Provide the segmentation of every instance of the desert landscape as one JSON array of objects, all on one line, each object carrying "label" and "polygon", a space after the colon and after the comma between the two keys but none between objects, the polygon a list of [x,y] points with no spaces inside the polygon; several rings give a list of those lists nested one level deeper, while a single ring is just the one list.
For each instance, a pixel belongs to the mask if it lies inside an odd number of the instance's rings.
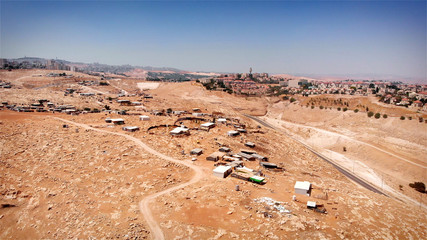
[{"label": "desert landscape", "polygon": [[[427,124],[417,118],[427,118],[427,113],[409,108],[390,107],[381,103],[373,96],[326,95],[296,96],[293,102],[279,96],[248,96],[208,90],[199,81],[173,82],[152,82],[137,78],[113,75],[108,78],[63,70],[22,69],[13,71],[0,70],[0,80],[11,83],[12,88],[0,88],[0,101],[3,106],[0,111],[0,203],[0,239],[120,238],[124,239],[423,239],[427,235],[426,196],[408,185],[414,182],[427,182]],[[324,159],[329,160],[377,191],[372,191],[350,178]],[[299,194],[296,182],[310,182],[308,194]],[[367,117],[366,107],[389,117]],[[339,98],[346,103],[347,111],[337,110]],[[221,167],[229,169],[219,178],[215,170]],[[52,73],[65,73],[65,76],[48,77]],[[398,118],[403,115],[413,116],[413,120]]]}]

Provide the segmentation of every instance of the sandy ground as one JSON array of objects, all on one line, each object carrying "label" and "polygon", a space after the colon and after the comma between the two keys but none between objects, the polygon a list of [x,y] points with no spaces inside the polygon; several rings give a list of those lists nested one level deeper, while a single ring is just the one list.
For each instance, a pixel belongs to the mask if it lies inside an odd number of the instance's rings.
[{"label": "sandy ground", "polygon": [[160,83],[156,82],[140,82],[138,83],[137,84],[137,85],[140,90],[144,90],[157,89],[159,87]]},{"label": "sandy ground", "polygon": [[[368,167],[384,180],[385,185],[398,190],[399,179],[413,173],[409,181],[418,180],[416,168],[407,162],[393,159],[378,151],[369,151],[367,146],[353,145],[341,135],[370,144],[418,164],[426,164],[421,157],[424,135],[415,121],[400,122],[390,118],[383,122],[356,115],[334,111],[314,112],[310,109],[277,107],[282,103],[266,98],[247,98],[214,91],[206,91],[196,82],[161,84],[157,89],[145,90],[155,98],[147,100],[137,96],[122,98],[141,102],[147,110],[161,109],[186,110],[191,112],[192,108],[200,108],[204,113],[221,112],[229,117],[238,117],[247,127],[248,133],[235,138],[228,137],[226,133],[234,127],[227,125],[219,125],[209,131],[192,130],[188,137],[170,137],[170,128],[161,128],[147,132],[150,126],[174,123],[179,116],[155,116],[141,110],[141,115],[150,115],[150,121],[140,121],[138,115],[119,115],[111,113],[82,114],[77,116],[41,113],[18,113],[0,110],[0,239],[77,238],[150,238],[162,236],[166,239],[389,239],[421,239],[427,235],[427,221],[425,211],[419,205],[409,204],[370,192],[350,181],[330,165],[284,134],[261,126],[240,114],[264,115],[270,103],[276,102],[277,106],[269,109],[270,117],[282,116],[279,120],[312,127],[336,133],[333,143],[327,144],[332,136],[310,129],[288,125],[288,131],[295,130],[303,140],[312,137],[325,152],[350,164],[356,158],[355,171]],[[283,171],[264,170],[256,161],[245,161],[245,166],[263,172],[267,181],[263,186],[229,177],[224,179],[213,177],[214,162],[206,161],[207,156],[225,144],[235,152],[248,148],[243,144],[248,141],[256,143],[255,151],[268,157],[269,161],[283,167]],[[99,100],[115,109],[135,110],[133,106],[121,106],[103,96],[99,98],[65,97],[59,93],[68,83],[57,87],[14,89],[0,92],[0,100],[29,101],[35,98],[47,98],[53,101],[74,101],[82,106],[96,104]],[[137,84],[140,80],[122,79],[98,90],[109,92],[124,89],[129,92],[138,91]],[[295,181],[311,181],[313,187],[311,196],[297,195],[297,201],[292,201]],[[142,130],[135,132],[124,132],[120,127],[105,122],[106,117],[123,118],[128,126],[139,126]],[[307,201],[315,201],[326,208],[328,214],[320,214],[306,208]],[[189,152],[196,147],[204,150],[194,163]],[[415,192],[404,183],[402,193],[417,199]],[[59,117],[82,125],[69,124],[64,128],[64,122],[53,117]],[[200,169],[203,173],[198,180],[191,169]],[[381,136],[381,143],[368,141],[372,136]],[[184,121],[187,126],[196,127],[201,123]],[[45,86],[46,82],[40,81],[30,85]],[[368,156],[382,161],[367,161]],[[348,146],[348,152],[342,152],[342,146]],[[403,143],[406,151],[396,147]],[[378,174],[378,169],[382,170],[388,174]],[[240,186],[241,191],[235,191],[236,184]],[[275,203],[270,203],[266,197],[274,199]],[[280,213],[278,207],[288,210]]]}]

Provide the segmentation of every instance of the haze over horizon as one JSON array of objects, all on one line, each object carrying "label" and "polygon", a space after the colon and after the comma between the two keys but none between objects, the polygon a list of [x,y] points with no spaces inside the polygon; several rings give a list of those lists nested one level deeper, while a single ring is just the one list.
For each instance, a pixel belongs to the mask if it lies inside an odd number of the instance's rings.
[{"label": "haze over horizon", "polygon": [[427,80],[426,44],[426,1],[332,2],[189,2],[176,1],[172,2],[96,1],[87,2],[73,1],[54,2],[50,1],[1,1],[1,29],[0,56],[4,58],[15,58],[27,56],[62,59],[81,62],[96,62],[114,65],[127,64],[141,66],[171,67],[191,71],[246,72],[250,66],[257,72],[322,75],[346,75],[399,76]]}]

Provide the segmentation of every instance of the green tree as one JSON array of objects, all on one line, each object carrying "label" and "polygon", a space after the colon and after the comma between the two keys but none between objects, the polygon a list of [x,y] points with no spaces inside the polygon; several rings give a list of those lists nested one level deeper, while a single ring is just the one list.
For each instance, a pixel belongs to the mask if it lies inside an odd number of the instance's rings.
[{"label": "green tree", "polygon": [[387,114],[383,114],[383,118],[387,118],[388,117]]},{"label": "green tree", "polygon": [[373,112],[369,111],[367,114],[368,117],[371,117],[375,114]]},{"label": "green tree", "polygon": [[376,113],[375,116],[376,119],[378,119],[382,116],[381,115],[380,113]]}]

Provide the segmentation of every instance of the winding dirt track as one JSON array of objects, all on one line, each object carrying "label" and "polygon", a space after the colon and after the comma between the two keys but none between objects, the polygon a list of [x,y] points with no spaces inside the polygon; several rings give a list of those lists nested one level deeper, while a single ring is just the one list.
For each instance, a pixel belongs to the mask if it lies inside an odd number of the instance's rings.
[{"label": "winding dirt track", "polygon": [[174,191],[195,183],[201,180],[203,176],[203,171],[199,168],[193,165],[191,161],[186,161],[178,160],[160,153],[148,146],[140,140],[132,136],[122,133],[111,132],[106,130],[98,129],[89,126],[85,124],[79,123],[64,119],[56,117],[54,117],[55,119],[77,126],[99,132],[111,134],[121,136],[126,138],[129,140],[134,142],[143,149],[149,153],[154,155],[165,160],[179,164],[185,165],[195,171],[194,175],[190,181],[156,193],[146,196],[141,200],[139,204],[139,208],[145,219],[151,231],[153,239],[165,239],[162,231],[159,225],[155,220],[150,209],[149,204],[156,198],[160,196]]}]

